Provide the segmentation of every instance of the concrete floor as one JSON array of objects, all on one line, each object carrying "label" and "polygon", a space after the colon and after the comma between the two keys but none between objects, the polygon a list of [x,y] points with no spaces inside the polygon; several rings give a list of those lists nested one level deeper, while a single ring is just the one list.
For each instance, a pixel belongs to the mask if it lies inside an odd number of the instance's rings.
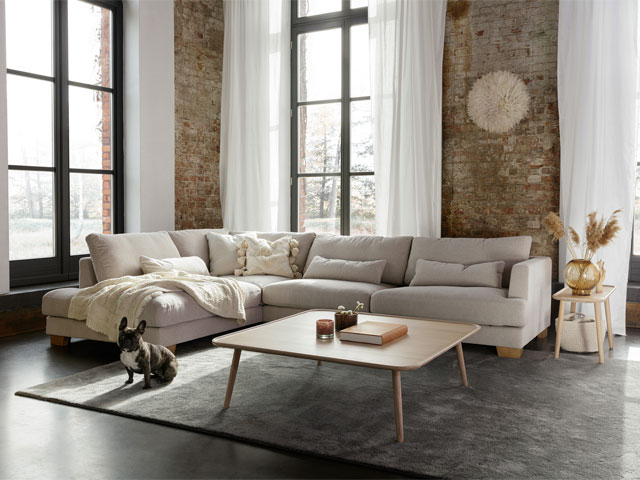
[{"label": "concrete floor", "polygon": [[[196,478],[400,478],[395,475],[373,469],[265,448],[225,439],[90,411],[14,396],[17,390],[118,360],[118,354],[115,345],[89,341],[75,341],[67,348],[51,348],[44,331],[0,339],[0,452],[0,478]],[[640,358],[640,330],[629,330],[628,337],[616,337],[614,350],[610,352],[606,346],[606,358]],[[553,351],[553,332],[545,339],[535,339],[526,349]],[[210,347],[210,339],[202,339],[179,346],[178,353]],[[464,348],[489,349],[489,347],[468,345]]]}]

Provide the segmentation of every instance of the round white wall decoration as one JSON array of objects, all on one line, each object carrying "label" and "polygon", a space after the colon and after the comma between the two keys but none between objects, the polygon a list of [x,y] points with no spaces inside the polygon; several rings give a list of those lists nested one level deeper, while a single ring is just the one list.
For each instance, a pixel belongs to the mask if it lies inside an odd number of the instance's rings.
[{"label": "round white wall decoration", "polygon": [[468,113],[473,122],[480,128],[493,133],[503,133],[510,130],[525,117],[529,109],[530,97],[525,84],[520,78],[511,72],[503,71],[495,71],[485,75],[475,82],[468,96]]}]

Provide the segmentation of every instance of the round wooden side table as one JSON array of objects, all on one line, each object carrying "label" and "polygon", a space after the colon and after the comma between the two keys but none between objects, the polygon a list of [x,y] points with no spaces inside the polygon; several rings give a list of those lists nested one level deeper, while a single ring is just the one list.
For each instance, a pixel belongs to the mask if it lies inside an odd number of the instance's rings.
[{"label": "round wooden side table", "polygon": [[604,360],[602,331],[601,327],[602,317],[600,305],[604,302],[608,337],[610,349],[613,349],[613,338],[610,305],[610,296],[615,290],[615,286],[603,285],[603,292],[598,293],[594,292],[588,296],[573,295],[571,288],[566,287],[554,294],[553,298],[560,301],[559,309],[557,330],[556,334],[555,355],[556,360],[559,356],[563,322],[565,316],[566,302],[570,302],[570,314],[575,312],[577,303],[588,303],[593,304],[595,315],[595,322],[598,345],[599,363],[603,364]]}]

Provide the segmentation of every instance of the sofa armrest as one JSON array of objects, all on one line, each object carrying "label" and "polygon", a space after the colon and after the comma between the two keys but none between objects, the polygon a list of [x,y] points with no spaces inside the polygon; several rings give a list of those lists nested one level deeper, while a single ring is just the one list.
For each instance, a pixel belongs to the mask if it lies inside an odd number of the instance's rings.
[{"label": "sofa armrest", "polygon": [[82,257],[79,262],[79,287],[84,288],[92,286],[98,283],[97,280],[92,261],[90,257]]},{"label": "sofa armrest", "polygon": [[550,302],[551,297],[552,271],[552,263],[550,257],[531,257],[530,259],[516,264],[512,267],[509,289],[508,292],[508,298],[520,298],[526,300],[541,300],[546,298]]}]

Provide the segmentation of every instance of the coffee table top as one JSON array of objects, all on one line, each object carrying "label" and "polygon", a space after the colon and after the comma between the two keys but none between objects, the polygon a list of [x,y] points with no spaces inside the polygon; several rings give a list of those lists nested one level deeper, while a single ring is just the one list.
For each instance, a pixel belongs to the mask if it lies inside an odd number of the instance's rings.
[{"label": "coffee table top", "polygon": [[479,325],[473,324],[364,313],[359,313],[358,322],[373,321],[408,325],[408,334],[385,345],[374,345],[340,341],[338,334],[331,340],[321,340],[316,338],[316,320],[323,318],[333,319],[335,310],[310,310],[278,320],[214,338],[212,342],[215,346],[304,358],[393,370],[413,370],[421,367],[448,350],[480,329]]}]

